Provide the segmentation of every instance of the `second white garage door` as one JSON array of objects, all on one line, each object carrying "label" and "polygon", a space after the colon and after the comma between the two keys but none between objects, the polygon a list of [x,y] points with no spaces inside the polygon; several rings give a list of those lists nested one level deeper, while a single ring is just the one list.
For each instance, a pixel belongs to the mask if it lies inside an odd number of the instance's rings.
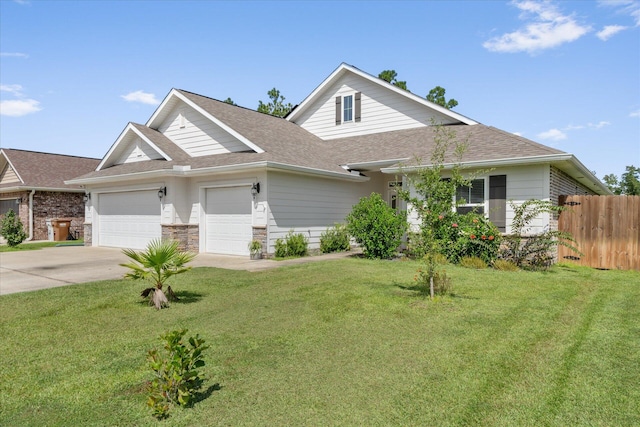
[{"label": "second white garage door", "polygon": [[98,245],[103,246],[137,249],[144,249],[151,240],[161,237],[161,205],[157,195],[157,190],[150,191],[137,191],[100,194],[98,206],[99,222],[99,234]]},{"label": "second white garage door", "polygon": [[227,187],[223,188],[206,189],[206,252],[211,253],[239,255],[249,255],[248,245],[252,239],[252,199],[249,187]]}]

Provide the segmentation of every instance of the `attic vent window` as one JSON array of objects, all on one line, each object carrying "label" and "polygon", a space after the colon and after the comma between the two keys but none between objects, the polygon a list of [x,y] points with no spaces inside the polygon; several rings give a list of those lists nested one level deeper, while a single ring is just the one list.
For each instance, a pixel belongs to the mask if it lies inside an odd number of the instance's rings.
[{"label": "attic vent window", "polygon": [[357,92],[354,94],[343,96],[337,96],[335,100],[336,109],[335,110],[335,115],[336,125],[349,122],[361,122],[361,92]]},{"label": "attic vent window", "polygon": [[343,105],[344,105],[343,112],[343,121],[345,122],[349,122],[353,120],[353,95],[348,95],[350,96],[346,96],[342,99],[344,100]]},{"label": "attic vent window", "polygon": [[185,128],[186,126],[185,117],[181,114],[179,114],[178,119],[179,124],[179,128]]}]

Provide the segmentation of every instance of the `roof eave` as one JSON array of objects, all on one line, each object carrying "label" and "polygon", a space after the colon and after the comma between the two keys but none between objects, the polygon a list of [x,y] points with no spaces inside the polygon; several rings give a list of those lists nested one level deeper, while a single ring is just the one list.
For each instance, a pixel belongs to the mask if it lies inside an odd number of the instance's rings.
[{"label": "roof eave", "polygon": [[180,176],[189,177],[213,174],[219,174],[239,172],[265,168],[272,170],[278,170],[303,174],[351,181],[364,182],[369,180],[369,177],[343,172],[338,172],[288,164],[275,162],[262,161],[258,162],[209,167],[194,169],[183,167],[177,165],[170,169],[164,169],[158,170],[98,177],[80,178],[73,179],[65,182],[68,185],[92,185],[128,181],[138,179],[142,179],[155,178],[165,176]]},{"label": "roof eave", "polygon": [[[567,153],[556,154],[515,158],[510,158],[462,162],[458,164],[464,168],[489,168],[526,165],[541,164],[558,164],[567,163],[573,167],[578,172],[582,174],[580,178],[572,174],[572,177],[597,193],[603,195],[608,195],[612,194],[608,187],[603,183],[584,166],[573,154]],[[382,168],[381,172],[386,174],[411,173],[430,166],[428,163],[423,165],[418,165],[406,166],[398,165],[387,168]],[[445,170],[450,169],[456,165],[455,163],[447,163],[442,165]]]}]

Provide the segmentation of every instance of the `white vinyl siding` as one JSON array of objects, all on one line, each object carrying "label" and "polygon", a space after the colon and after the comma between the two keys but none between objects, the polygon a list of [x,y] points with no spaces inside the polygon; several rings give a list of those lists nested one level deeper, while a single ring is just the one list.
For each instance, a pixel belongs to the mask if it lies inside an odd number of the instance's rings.
[{"label": "white vinyl siding", "polygon": [[[424,105],[420,104],[394,92],[353,75],[347,75],[332,86],[313,104],[295,122],[308,131],[325,140],[360,135],[412,128],[430,125],[432,117],[443,123],[453,123],[452,119],[429,109]],[[357,92],[361,92],[361,121],[344,123],[340,126],[336,126],[335,110],[336,106],[335,97],[352,95]]]},{"label": "white vinyl siding", "polygon": [[99,194],[97,207],[98,221],[98,237],[97,242],[99,246],[139,249],[144,249],[151,240],[161,237],[161,227],[160,223],[161,205],[157,195],[157,190],[146,190],[144,191],[134,191]]},{"label": "white vinyl siding", "polygon": [[121,164],[157,159],[163,159],[162,155],[161,155],[139,137],[136,136],[132,141],[127,143],[126,147],[118,159],[114,164]]},{"label": "white vinyl siding", "polygon": [[[486,175],[477,176],[478,179],[484,179],[484,202],[483,206],[485,215],[489,216],[489,175],[506,175],[506,233],[511,233],[511,223],[514,216],[514,212],[510,202],[518,205],[529,199],[549,200],[549,165],[540,165],[538,166],[525,166],[509,168],[497,168],[492,170]],[[531,227],[528,233],[533,234],[541,232],[549,225],[549,214],[541,214],[530,223]],[[410,209],[409,214],[409,221],[414,230],[419,225],[419,221],[414,211]],[[412,194],[416,193],[411,189]]]},{"label": "white vinyl siding", "polygon": [[273,172],[268,174],[268,196],[269,204],[268,225],[269,235],[268,240],[269,252],[273,253],[276,238],[285,238],[290,229],[297,233],[303,233],[309,240],[311,250],[319,248],[320,234],[336,223],[344,223],[346,217],[361,197],[370,195],[372,191],[380,192],[383,184],[379,174],[372,174],[375,178],[368,182],[361,182],[357,183],[282,173]]},{"label": "white vinyl siding", "polygon": [[235,255],[249,255],[248,245],[252,239],[252,197],[248,186],[241,187],[230,187],[212,188],[206,190],[205,214],[205,228],[206,252],[211,253]]},{"label": "white vinyl siding", "polygon": [[247,151],[248,147],[244,144],[201,114],[180,101],[175,109],[171,111],[158,130],[186,152],[193,157],[243,151]]}]

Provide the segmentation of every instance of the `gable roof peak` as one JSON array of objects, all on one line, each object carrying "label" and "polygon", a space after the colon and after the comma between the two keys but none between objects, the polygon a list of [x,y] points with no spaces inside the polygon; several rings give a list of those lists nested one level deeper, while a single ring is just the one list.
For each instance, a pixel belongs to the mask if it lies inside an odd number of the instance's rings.
[{"label": "gable roof peak", "polygon": [[342,62],[320,85],[287,115],[286,119],[290,121],[294,121],[323,93],[334,83],[347,73],[352,73],[375,84],[385,88],[407,98],[441,114],[447,116],[460,123],[468,125],[475,125],[479,123],[463,115],[431,102],[406,90],[400,88],[378,77],[363,71],[352,65]]}]

